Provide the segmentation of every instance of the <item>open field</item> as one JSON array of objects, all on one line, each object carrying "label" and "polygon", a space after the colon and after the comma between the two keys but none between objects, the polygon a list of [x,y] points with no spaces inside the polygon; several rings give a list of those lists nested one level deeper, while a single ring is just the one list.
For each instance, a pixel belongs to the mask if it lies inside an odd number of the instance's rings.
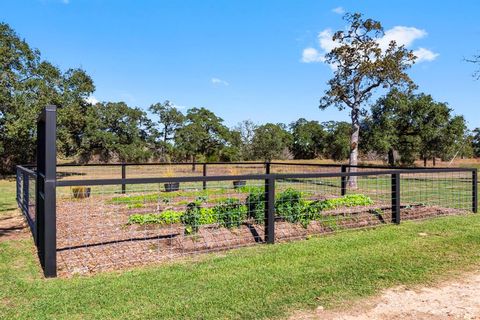
[{"label": "open field", "polygon": [[242,319],[283,317],[296,310],[314,308],[319,305],[328,308],[346,306],[356,299],[376,294],[379,290],[401,284],[431,283],[457,273],[472,270],[480,261],[480,215],[441,218],[420,222],[407,222],[401,225],[363,231],[355,231],[319,238],[270,246],[259,246],[235,250],[222,254],[205,255],[199,258],[118,273],[105,273],[88,277],[43,280],[31,240],[18,240],[0,241],[0,318],[38,319],[45,318],[70,319],[93,318],[110,318],[220,319],[233,318]]}]

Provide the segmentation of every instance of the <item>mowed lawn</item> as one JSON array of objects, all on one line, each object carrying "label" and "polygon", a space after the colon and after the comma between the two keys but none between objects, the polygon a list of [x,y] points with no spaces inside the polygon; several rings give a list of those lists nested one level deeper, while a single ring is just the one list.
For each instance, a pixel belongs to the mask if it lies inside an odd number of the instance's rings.
[{"label": "mowed lawn", "polygon": [[15,197],[16,197],[15,182],[14,177],[8,179],[0,179],[0,217],[5,214],[17,208]]},{"label": "mowed lawn", "polygon": [[381,289],[401,284],[421,284],[445,278],[453,274],[474,269],[480,261],[480,215],[470,215],[435,219],[421,222],[406,222],[399,226],[388,226],[369,230],[349,232],[302,241],[272,245],[263,245],[166,264],[126,271],[65,279],[43,279],[35,257],[31,239],[0,241],[0,319],[124,319],[255,319],[284,317],[294,310],[323,306],[328,308],[348,306],[350,301],[378,293]]}]

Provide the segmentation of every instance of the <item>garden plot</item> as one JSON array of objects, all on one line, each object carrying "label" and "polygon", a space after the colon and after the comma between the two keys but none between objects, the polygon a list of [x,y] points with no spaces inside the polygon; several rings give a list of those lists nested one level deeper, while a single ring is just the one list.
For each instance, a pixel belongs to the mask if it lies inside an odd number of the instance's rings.
[{"label": "garden plot", "polygon": [[[57,201],[57,241],[58,271],[60,275],[67,276],[78,273],[89,273],[107,270],[112,270],[170,260],[196,253],[218,251],[263,243],[265,231],[264,222],[265,202],[263,186],[247,186],[236,190],[225,185],[205,190],[188,185],[186,189],[175,192],[140,192],[121,195],[111,193],[96,194],[84,199],[75,199],[66,188]],[[310,185],[299,190],[292,188],[301,184],[279,183],[275,203],[275,241],[303,239],[316,234],[326,234],[347,229],[377,226],[391,222],[391,209],[390,198],[384,194],[365,189],[367,194],[351,194],[341,197]],[[402,205],[401,219],[419,219],[442,215],[460,214],[465,211],[412,202]]]}]

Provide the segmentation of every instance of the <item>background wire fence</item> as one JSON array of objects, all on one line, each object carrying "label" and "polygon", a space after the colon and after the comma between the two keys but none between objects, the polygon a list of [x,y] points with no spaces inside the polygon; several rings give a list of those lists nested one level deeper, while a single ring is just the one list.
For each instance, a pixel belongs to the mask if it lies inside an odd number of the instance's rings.
[{"label": "background wire fence", "polygon": [[[474,196],[472,171],[429,171],[369,170],[357,176],[357,188],[341,189],[352,174],[340,172],[339,167],[292,166],[271,164],[270,170],[274,174],[264,174],[267,169],[264,164],[235,165],[234,170],[217,163],[208,167],[209,176],[202,178],[203,174],[169,177],[157,172],[164,180],[152,183],[138,172],[138,180],[118,180],[118,168],[111,171],[112,177],[95,167],[97,175],[72,167],[70,172],[87,172],[80,180],[71,181],[71,176],[61,176],[57,185],[57,253],[59,274],[68,275],[118,269],[154,262],[165,261],[192,254],[217,251],[265,243],[268,239],[267,217],[272,214],[274,236],[270,242],[304,239],[312,235],[332,233],[354,228],[362,228],[388,224],[395,220],[396,209],[392,200],[399,196],[400,220],[421,219],[443,215],[464,214],[473,211]],[[115,178],[114,183],[90,183],[85,177],[98,177]],[[398,196],[392,185],[395,172],[401,172]],[[149,178],[156,178],[154,174],[144,173]],[[122,183],[127,185],[122,194]],[[148,170],[154,170],[155,166],[149,166]],[[73,186],[61,186],[69,182]],[[235,173],[236,177],[224,173]]]}]

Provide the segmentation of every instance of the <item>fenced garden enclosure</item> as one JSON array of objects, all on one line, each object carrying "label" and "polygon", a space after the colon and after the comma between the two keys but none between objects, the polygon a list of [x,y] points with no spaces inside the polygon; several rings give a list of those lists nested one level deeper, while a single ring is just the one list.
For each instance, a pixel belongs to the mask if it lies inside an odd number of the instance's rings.
[{"label": "fenced garden enclosure", "polygon": [[[37,161],[36,166],[17,166],[17,201],[31,229],[46,276],[68,275],[117,269],[172,259],[191,254],[224,250],[238,247],[306,238],[315,234],[325,234],[347,229],[366,227],[437,216],[477,212],[477,170],[467,168],[396,168],[380,166],[354,166],[335,164],[307,164],[274,162],[119,164],[59,165],[55,161],[55,107],[47,107],[39,119]],[[357,188],[349,189],[347,180],[357,176]]]}]

